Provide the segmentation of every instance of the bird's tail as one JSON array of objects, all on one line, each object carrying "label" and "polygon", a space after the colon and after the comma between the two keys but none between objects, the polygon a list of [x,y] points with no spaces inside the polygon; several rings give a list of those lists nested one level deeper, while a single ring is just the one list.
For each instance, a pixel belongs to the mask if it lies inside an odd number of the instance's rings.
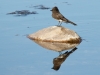
[{"label": "bird's tail", "polygon": [[67,22],[70,23],[76,26],[78,24],[73,23],[75,22],[69,21]]}]

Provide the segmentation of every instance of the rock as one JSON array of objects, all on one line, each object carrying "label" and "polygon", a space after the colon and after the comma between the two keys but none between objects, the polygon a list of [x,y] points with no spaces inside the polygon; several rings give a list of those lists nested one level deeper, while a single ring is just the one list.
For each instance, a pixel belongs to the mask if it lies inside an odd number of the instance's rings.
[{"label": "rock", "polygon": [[45,10],[47,9],[51,9],[50,8],[43,5],[37,5],[32,7],[35,7],[33,8]]},{"label": "rock", "polygon": [[28,38],[29,38],[35,42],[43,47],[51,50],[60,51],[66,50],[74,48],[82,42],[80,41],[82,41],[80,36],[75,32],[74,31],[64,27],[60,26],[50,26],[52,27],[45,28],[41,30],[40,30],[37,32],[29,35]]},{"label": "rock", "polygon": [[35,11],[30,12],[29,10],[21,10],[19,11],[12,12],[10,13],[6,13],[9,14],[15,14],[17,16],[25,16],[31,14],[39,14]]}]

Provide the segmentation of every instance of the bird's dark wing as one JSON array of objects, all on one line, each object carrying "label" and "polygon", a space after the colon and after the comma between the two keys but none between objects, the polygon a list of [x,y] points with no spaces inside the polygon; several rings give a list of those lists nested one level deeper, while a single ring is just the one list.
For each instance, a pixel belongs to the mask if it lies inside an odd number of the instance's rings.
[{"label": "bird's dark wing", "polygon": [[66,22],[69,20],[67,19],[60,13],[61,14],[57,14],[57,17],[62,20]]},{"label": "bird's dark wing", "polygon": [[57,15],[57,17],[67,23],[70,23],[74,25],[78,25],[76,24],[75,23],[71,21],[66,18],[65,18],[61,13]]}]

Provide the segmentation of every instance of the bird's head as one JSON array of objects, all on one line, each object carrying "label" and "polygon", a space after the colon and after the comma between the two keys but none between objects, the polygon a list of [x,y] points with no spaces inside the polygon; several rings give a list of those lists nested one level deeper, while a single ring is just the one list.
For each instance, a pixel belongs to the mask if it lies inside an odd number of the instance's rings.
[{"label": "bird's head", "polygon": [[51,9],[53,10],[49,10],[53,12],[54,11],[58,11],[59,13],[59,10],[56,6]]}]

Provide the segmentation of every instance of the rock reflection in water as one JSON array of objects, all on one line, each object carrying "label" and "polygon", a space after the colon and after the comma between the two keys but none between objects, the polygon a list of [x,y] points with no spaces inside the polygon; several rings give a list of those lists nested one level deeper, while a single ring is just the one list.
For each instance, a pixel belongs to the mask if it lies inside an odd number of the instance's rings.
[{"label": "rock reflection in water", "polygon": [[55,51],[60,52],[66,50],[72,49],[76,47],[76,46],[80,44],[78,43],[65,43],[53,42],[46,42],[34,40],[32,40],[44,48]]},{"label": "rock reflection in water", "polygon": [[77,48],[75,46],[75,48],[68,52],[67,50],[65,53],[64,53],[53,59],[53,63],[54,65],[52,69],[57,70],[55,71],[59,70],[59,69],[61,65],[71,53],[73,53]]}]

